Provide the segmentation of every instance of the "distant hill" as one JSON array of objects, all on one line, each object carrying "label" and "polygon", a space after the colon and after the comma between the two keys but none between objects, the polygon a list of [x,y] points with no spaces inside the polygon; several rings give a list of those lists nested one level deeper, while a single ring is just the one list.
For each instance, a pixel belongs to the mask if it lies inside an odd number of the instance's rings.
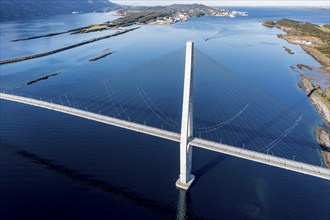
[{"label": "distant hill", "polygon": [[105,9],[111,9],[120,8],[117,4],[109,2],[108,0],[0,0],[0,19],[8,19],[22,16],[37,15],[48,15],[61,14],[72,13],[73,11],[82,12],[90,12],[97,11]]}]

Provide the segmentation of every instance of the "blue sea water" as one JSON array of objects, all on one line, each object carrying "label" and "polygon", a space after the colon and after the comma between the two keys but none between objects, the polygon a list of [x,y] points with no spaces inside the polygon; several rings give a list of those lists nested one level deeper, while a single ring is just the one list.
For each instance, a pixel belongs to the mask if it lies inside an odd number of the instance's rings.
[{"label": "blue sea water", "polygon": [[[61,218],[96,219],[254,219],[330,219],[330,181],[315,178],[200,149],[194,149],[193,172],[197,178],[192,188],[186,193],[174,188],[179,172],[179,144],[71,116],[33,107],[1,100],[0,203],[0,215],[4,219],[57,219]],[[299,77],[290,67],[302,63],[313,66],[320,65],[299,47],[288,43],[276,37],[281,31],[260,26],[261,19],[273,19],[288,18],[320,24],[329,23],[329,14],[327,10],[304,8],[234,8],[250,12],[248,17],[225,18],[207,16],[168,26],[157,25],[143,26],[133,32],[42,58],[0,66],[1,86],[20,85],[49,73],[62,72],[58,76],[18,89],[21,93],[47,99],[66,93],[82,99],[89,94],[103,106],[103,96],[98,92],[105,83],[110,83],[122,106],[131,115],[140,111],[132,120],[158,127],[164,126],[170,130],[179,128],[157,120],[156,116],[141,107],[139,91],[143,90],[156,106],[176,121],[180,119],[180,99],[183,81],[183,49],[179,49],[174,56],[171,52],[184,47],[186,40],[193,40],[200,53],[196,54],[199,63],[196,67],[196,97],[195,104],[196,130],[212,125],[212,119],[223,121],[231,117],[246,105],[252,103],[245,119],[252,124],[235,121],[230,128],[221,130],[223,141],[230,144],[243,144],[252,149],[258,144],[268,143],[266,139],[247,139],[249,128],[259,126],[258,119],[271,120],[271,113],[261,111],[276,108],[275,100],[293,110],[295,115],[303,115],[307,120],[295,129],[293,138],[282,139],[288,148],[274,147],[273,153],[288,158],[296,157],[302,161],[321,165],[321,155],[314,139],[313,129],[317,123],[322,124],[322,120],[305,96],[304,92],[296,87]],[[18,20],[1,22],[1,59],[37,53],[106,34],[102,31],[82,35],[64,35],[19,42],[9,42],[13,39],[66,30],[86,25],[104,22],[116,18],[108,14],[80,14],[45,17],[34,17]],[[244,96],[243,92],[249,90],[248,81],[270,97],[259,99],[270,105],[252,108],[256,97]],[[163,66],[166,61],[154,61],[158,66],[136,70],[140,65],[168,53],[165,57],[172,67]],[[90,58],[101,54],[108,49],[117,52],[96,62],[87,62]],[[270,136],[287,129],[284,122],[276,125]],[[296,52],[294,56],[287,54],[281,46],[287,46]],[[218,133],[202,136],[209,139],[219,138]],[[228,74],[235,73],[239,80],[230,81]],[[96,103],[89,103],[88,107],[95,109]],[[124,111],[114,116],[125,117]],[[232,86],[243,86],[240,91]],[[213,38],[206,42],[203,37]],[[228,91],[237,92],[227,96]],[[134,85],[142,86],[137,91]],[[171,71],[171,76],[163,74]],[[217,64],[210,61],[211,56]]]}]

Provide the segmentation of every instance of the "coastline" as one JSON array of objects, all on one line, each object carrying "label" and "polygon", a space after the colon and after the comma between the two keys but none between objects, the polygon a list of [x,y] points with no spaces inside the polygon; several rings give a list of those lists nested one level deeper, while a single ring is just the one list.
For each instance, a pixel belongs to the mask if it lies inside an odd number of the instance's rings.
[{"label": "coastline", "polygon": [[323,120],[328,127],[330,127],[330,101],[322,91],[319,86],[314,86],[312,82],[305,77],[305,76],[301,74],[300,77],[302,83],[304,88],[305,88],[306,94],[315,108],[319,113],[322,116]]},{"label": "coastline", "polygon": [[[300,46],[305,52],[311,56],[318,62],[323,66],[325,71],[330,72],[330,65],[329,67],[330,62],[330,58],[329,58],[325,56],[317,50],[312,47],[307,46],[300,43],[297,43],[297,38],[301,39],[301,37],[285,34],[287,35],[279,34],[278,37],[279,38],[287,41],[288,43]],[[306,39],[311,39],[309,38],[303,38]]]},{"label": "coastline", "polygon": [[[330,34],[330,29],[324,25],[325,26],[320,26],[309,23],[305,23],[287,19],[282,19],[276,22],[269,20],[262,21],[262,25],[269,28],[277,28],[283,30],[287,34],[278,34],[277,37],[286,41],[291,44],[300,46],[304,51],[315,59],[322,67],[319,69],[326,74],[330,74],[330,60],[329,52],[330,44],[329,35],[323,30],[327,29]],[[314,85],[311,80],[304,75],[296,71],[294,67],[290,66],[292,70],[300,74],[300,80],[305,90],[307,96],[317,112],[321,115],[324,122],[329,129],[330,126],[330,88],[324,88],[326,92],[323,92],[319,85]],[[315,135],[317,143],[320,145],[320,152],[324,163],[330,170],[330,130],[329,130],[318,125]],[[307,70],[311,71],[314,69],[304,64],[298,64],[297,67],[301,70]],[[291,55],[294,53],[288,48],[284,46],[282,47]],[[297,84],[298,88],[302,87],[299,82]],[[329,80],[330,75],[329,75],[327,80]]]}]

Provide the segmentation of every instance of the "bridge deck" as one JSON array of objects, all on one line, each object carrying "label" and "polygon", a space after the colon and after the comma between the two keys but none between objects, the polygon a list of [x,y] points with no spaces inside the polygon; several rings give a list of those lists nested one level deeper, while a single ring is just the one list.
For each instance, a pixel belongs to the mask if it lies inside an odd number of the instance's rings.
[{"label": "bridge deck", "polygon": [[[195,138],[189,142],[193,146],[229,155],[269,165],[317,177],[330,180],[330,170],[325,168],[320,167],[300,162],[261,153],[253,151],[219,143],[197,138]],[[0,93],[0,99],[2,99],[35,106],[84,118],[115,126],[134,131],[178,142],[180,142],[180,134],[144,125],[139,124],[102,115],[61,105],[38,100],[9,94]]]}]

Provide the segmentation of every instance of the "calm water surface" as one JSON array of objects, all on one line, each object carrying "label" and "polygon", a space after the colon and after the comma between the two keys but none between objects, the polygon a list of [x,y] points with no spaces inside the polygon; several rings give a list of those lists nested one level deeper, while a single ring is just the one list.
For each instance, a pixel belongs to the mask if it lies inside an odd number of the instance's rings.
[{"label": "calm water surface", "polygon": [[[267,166],[200,149],[194,149],[193,172],[197,178],[191,190],[186,193],[174,188],[179,172],[179,144],[75,117],[16,103],[1,100],[0,205],[0,216],[4,219],[57,219],[61,218],[96,219],[120,219],[141,217],[149,219],[330,219],[330,185],[328,181]],[[46,73],[61,72],[60,75],[29,87],[24,87],[19,91],[38,97],[47,98],[55,96],[57,92],[72,91],[93,84],[108,78],[115,80],[131,76],[127,72],[141,64],[183,47],[187,40],[193,40],[197,48],[227,67],[241,77],[253,83],[272,97],[307,117],[307,122],[295,132],[309,132],[302,144],[304,151],[301,157],[302,161],[320,165],[321,157],[313,137],[314,125],[323,122],[304,95],[296,86],[300,76],[290,70],[290,65],[301,63],[313,66],[319,65],[313,58],[303,52],[299,46],[291,45],[275,36],[282,31],[262,27],[259,22],[264,18],[279,19],[284,17],[322,24],[329,22],[328,11],[312,9],[240,8],[250,12],[250,17],[225,18],[211,17],[193,18],[188,22],[167,26],[143,26],[139,29],[124,35],[87,45],[50,56],[13,64],[0,66],[2,85],[23,84]],[[22,42],[9,42],[13,39],[66,30],[113,19],[110,14],[82,14],[78,15],[66,15],[1,22],[1,59],[37,53],[106,34],[101,32],[73,36],[68,34]],[[133,77],[113,86],[120,99],[122,93],[129,100],[135,100],[136,92],[128,92],[130,84],[141,83],[156,105],[165,110],[171,105],[167,113],[180,120],[180,99],[174,103],[157,97],[165,91],[177,99],[181,94],[183,79],[181,74],[162,79],[155,74],[149,77],[142,74],[141,78]],[[87,62],[90,58],[103,53],[105,49],[116,50],[113,55],[95,62]],[[206,74],[196,77],[196,88],[200,91],[212,88],[197,80],[213,80]],[[196,106],[200,119],[209,117],[201,107]],[[232,106],[232,111],[223,112],[223,120],[240,109]],[[281,46],[287,46],[297,53],[293,56],[287,54]],[[202,92],[196,92],[197,103],[204,97]],[[170,81],[170,87],[162,87],[160,82]],[[285,156],[292,158],[292,153],[287,149]],[[228,99],[226,103],[238,104],[235,100]],[[183,71],[182,66],[178,63],[177,72]],[[169,62],[176,63],[177,58],[169,58]],[[208,102],[212,104],[212,97],[205,97]],[[211,37],[210,41],[204,41],[202,37]],[[155,88],[163,89],[153,95]],[[219,31],[224,31],[223,35],[216,36]],[[228,143],[236,141],[229,138]],[[197,120],[196,127],[201,126]]]}]

